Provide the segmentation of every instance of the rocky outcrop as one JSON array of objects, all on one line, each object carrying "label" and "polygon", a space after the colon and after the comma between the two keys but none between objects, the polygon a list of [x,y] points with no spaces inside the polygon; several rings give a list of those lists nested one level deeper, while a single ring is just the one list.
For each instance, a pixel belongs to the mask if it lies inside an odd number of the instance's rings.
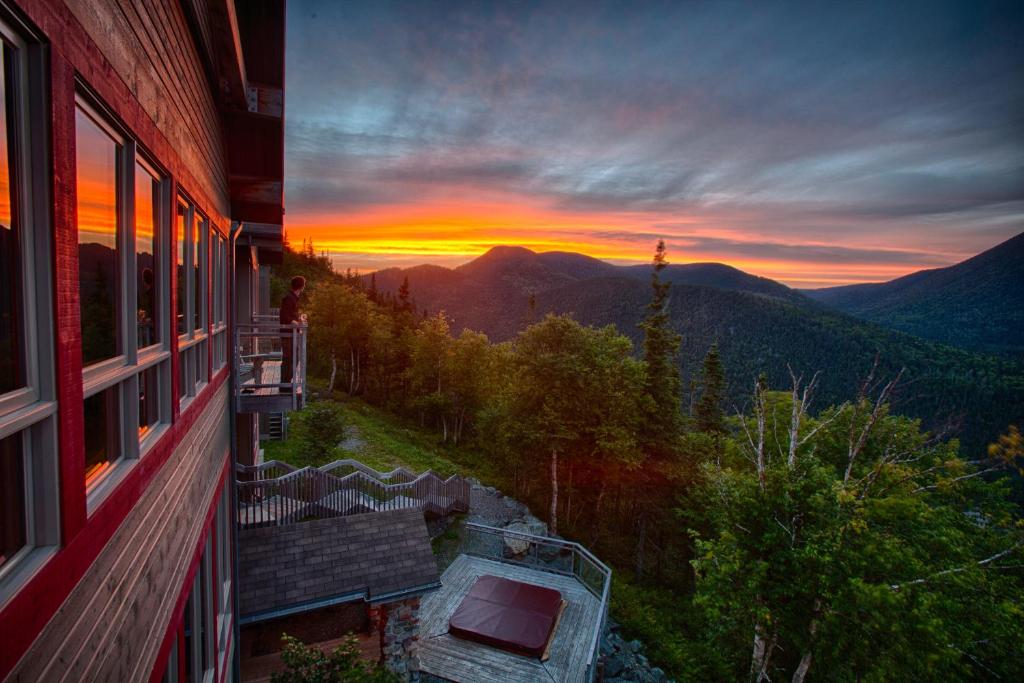
[{"label": "rocky outcrop", "polygon": [[646,683],[666,683],[670,680],[662,669],[652,665],[643,653],[644,649],[643,644],[638,640],[627,641],[620,635],[618,625],[610,620],[602,640],[601,649],[604,665],[604,683],[619,683],[627,681]]}]

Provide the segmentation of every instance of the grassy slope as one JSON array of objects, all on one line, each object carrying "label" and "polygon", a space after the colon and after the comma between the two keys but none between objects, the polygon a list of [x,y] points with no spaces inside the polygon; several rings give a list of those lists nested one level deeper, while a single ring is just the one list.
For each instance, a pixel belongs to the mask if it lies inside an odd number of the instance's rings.
[{"label": "grassy slope", "polygon": [[[312,462],[299,460],[288,441],[267,441],[263,443],[266,460],[277,459],[297,465],[321,465],[340,458],[354,458],[378,470],[387,471],[399,466],[418,472],[430,469],[445,477],[455,473],[478,478],[487,485],[511,488],[485,458],[469,449],[440,444],[436,436],[408,422],[383,412],[361,401],[341,399],[347,420],[362,443],[355,452],[338,449]],[[625,637],[641,639],[645,643],[647,654],[654,664],[661,667],[670,675],[680,679],[691,678],[695,670],[694,656],[681,646],[680,632],[685,631],[685,613],[680,604],[686,599],[662,589],[649,588],[628,583],[628,569],[616,567],[611,603],[613,619],[621,623]],[[453,543],[455,531],[435,541],[435,553]]]}]

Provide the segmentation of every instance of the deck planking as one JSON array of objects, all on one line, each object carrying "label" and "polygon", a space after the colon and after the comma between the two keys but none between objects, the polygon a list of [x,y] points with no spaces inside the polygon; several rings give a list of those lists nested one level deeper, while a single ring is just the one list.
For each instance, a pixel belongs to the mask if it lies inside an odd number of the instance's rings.
[{"label": "deck planking", "polygon": [[[575,579],[543,571],[461,554],[441,576],[442,587],[423,599],[420,612],[421,632],[418,656],[421,670],[432,675],[461,683],[491,683],[496,680],[510,683],[563,682],[575,683],[586,681],[587,657],[592,636],[600,620],[600,601]],[[550,658],[545,662],[448,635],[448,620],[479,576],[488,574],[558,590],[567,604],[556,630],[550,649]]]}]

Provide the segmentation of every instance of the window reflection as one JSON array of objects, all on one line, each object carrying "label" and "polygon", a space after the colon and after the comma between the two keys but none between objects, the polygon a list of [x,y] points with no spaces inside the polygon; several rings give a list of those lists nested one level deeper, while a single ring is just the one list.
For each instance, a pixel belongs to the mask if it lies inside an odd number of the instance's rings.
[{"label": "window reflection", "polygon": [[136,279],[137,293],[136,317],[138,330],[137,345],[139,349],[159,342],[156,322],[158,315],[156,308],[157,296],[156,266],[157,234],[159,198],[159,182],[140,164],[136,163],[135,172]]},{"label": "window reflection", "polygon": [[85,469],[87,486],[97,481],[112,468],[121,457],[120,429],[119,425],[120,415],[119,387],[115,385],[84,400],[85,444]]},{"label": "window reflection", "polygon": [[82,109],[76,109],[76,152],[80,298],[80,312],[83,364],[87,366],[118,355],[120,334],[117,302],[119,277],[117,243],[118,231],[116,190],[118,145]]},{"label": "window reflection", "polygon": [[139,376],[139,434],[140,438],[144,437],[148,432],[156,427],[160,423],[159,380],[159,371],[158,366],[153,366],[142,372]]},{"label": "window reflection", "polygon": [[195,232],[193,246],[194,318],[194,329],[198,331],[206,327],[205,322],[203,300],[205,277],[205,271],[202,250],[202,244],[205,239],[207,231],[207,220],[196,215],[195,226]]},{"label": "window reflection", "polygon": [[187,331],[185,314],[186,306],[186,286],[185,253],[187,237],[190,231],[188,222],[189,218],[187,206],[179,202],[177,206],[176,247],[176,278],[177,282],[176,289],[176,308],[177,330],[178,334],[183,334]]},{"label": "window reflection", "polygon": [[0,568],[27,544],[25,483],[24,462],[22,451],[22,434],[18,433],[0,440]]},{"label": "window reflection", "polygon": [[13,110],[13,94],[6,85],[10,80],[12,57],[10,49],[3,44],[0,68],[3,77],[0,81],[0,101],[4,102],[0,110],[0,394],[25,386],[23,349],[22,342],[23,324],[21,298],[23,291],[21,253],[21,229],[17,222],[16,199],[10,171],[16,167],[15,156],[17,148],[13,136],[13,128],[10,124]]}]

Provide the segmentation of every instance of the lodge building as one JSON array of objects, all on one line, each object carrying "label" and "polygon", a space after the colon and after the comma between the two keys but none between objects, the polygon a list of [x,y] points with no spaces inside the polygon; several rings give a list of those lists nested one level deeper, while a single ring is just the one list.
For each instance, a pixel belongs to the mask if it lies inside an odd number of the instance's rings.
[{"label": "lodge building", "polygon": [[[0,0],[0,94],[0,455],[0,681],[220,681],[237,680],[234,462],[254,463],[259,405],[238,410],[237,356],[267,305],[260,267],[280,259],[283,213],[284,0]],[[284,398],[283,411],[301,402],[301,368],[292,392],[268,391]]]}]

